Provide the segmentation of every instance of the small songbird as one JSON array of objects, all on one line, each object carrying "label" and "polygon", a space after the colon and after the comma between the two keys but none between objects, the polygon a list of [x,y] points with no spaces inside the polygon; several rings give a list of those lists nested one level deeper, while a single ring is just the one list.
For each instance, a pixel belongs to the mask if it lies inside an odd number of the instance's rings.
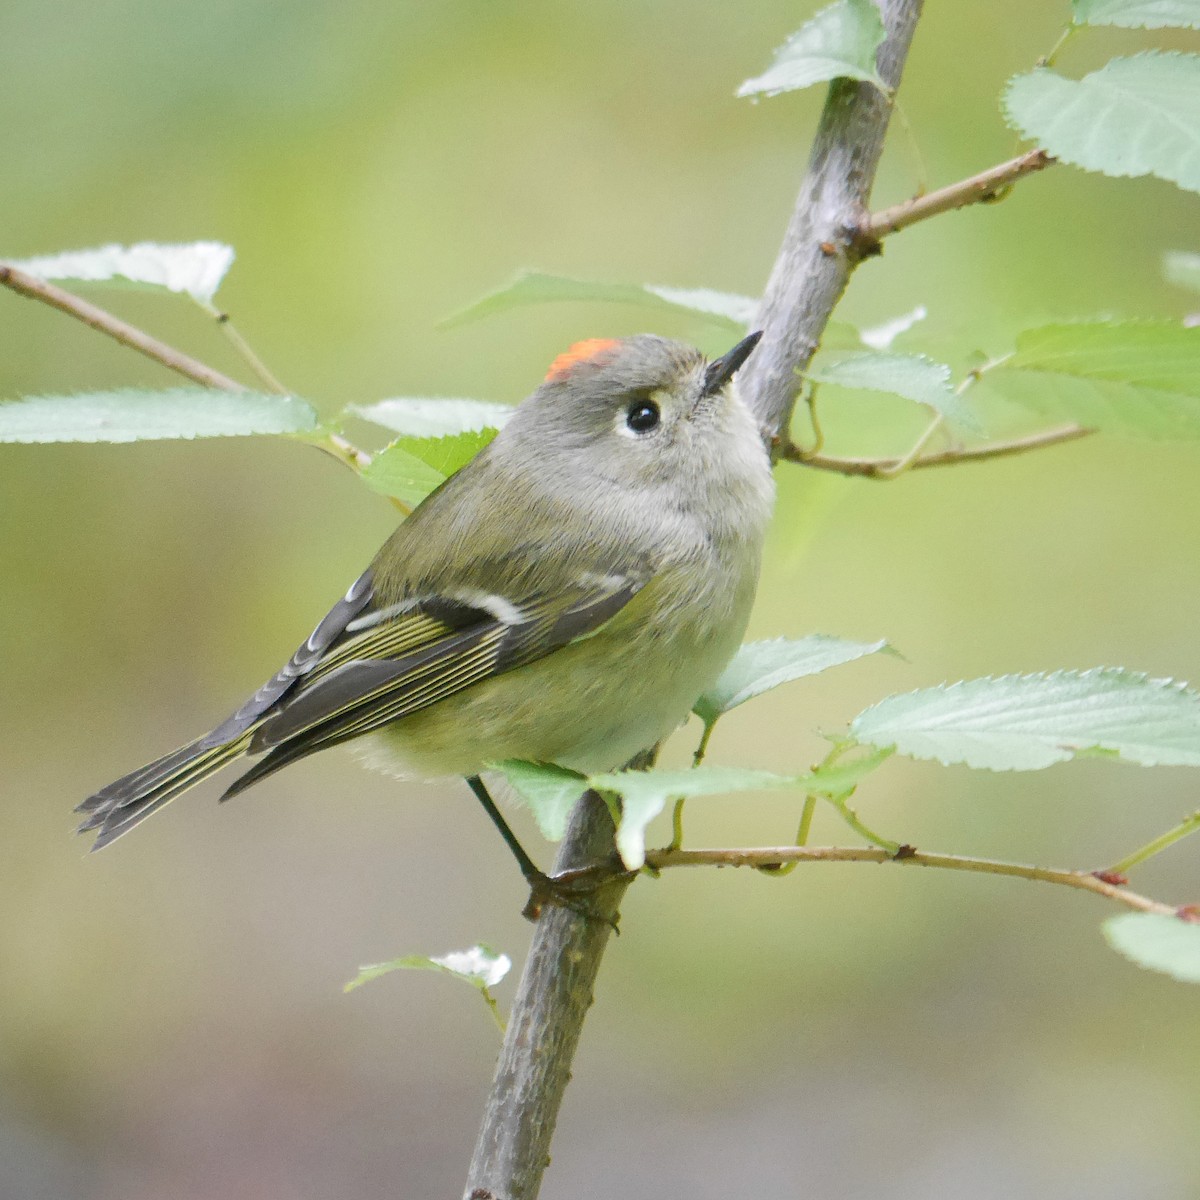
[{"label": "small songbird", "polygon": [[224,792],[226,798],[312,752],[360,737],[369,762],[404,777],[464,776],[497,819],[478,775],[506,758],[553,762],[585,773],[615,769],[672,732],[729,662],[744,633],[757,584],[763,538],[773,502],[773,479],[760,428],[735,391],[734,375],[760,340],[757,332],[711,363],[690,346],[651,335],[580,342],[555,360],[541,386],[519,406],[492,442],[415,509],[282,669],[218,728],[98,791],[79,806],[98,850],[236,758],[262,756]]}]

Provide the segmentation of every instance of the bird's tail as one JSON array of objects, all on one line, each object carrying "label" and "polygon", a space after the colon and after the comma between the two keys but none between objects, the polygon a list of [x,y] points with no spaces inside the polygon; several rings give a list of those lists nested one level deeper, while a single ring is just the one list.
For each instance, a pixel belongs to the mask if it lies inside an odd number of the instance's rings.
[{"label": "bird's tail", "polygon": [[209,734],[105,786],[76,807],[76,811],[86,814],[78,832],[98,831],[92,850],[101,849],[124,834],[175,798],[247,751],[252,734],[248,733],[229,741],[213,743]]}]

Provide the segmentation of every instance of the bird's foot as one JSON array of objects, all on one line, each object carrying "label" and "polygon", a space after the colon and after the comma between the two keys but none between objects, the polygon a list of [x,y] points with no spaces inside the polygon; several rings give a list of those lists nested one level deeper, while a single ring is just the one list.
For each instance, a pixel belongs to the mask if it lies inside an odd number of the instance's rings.
[{"label": "bird's foot", "polygon": [[563,871],[550,875],[537,871],[525,875],[530,888],[530,896],[521,914],[530,920],[537,921],[546,906],[565,908],[586,919],[606,923],[619,934],[619,913],[607,910],[597,899],[597,894],[614,881],[634,878],[637,872],[630,872],[613,856],[612,860]]}]

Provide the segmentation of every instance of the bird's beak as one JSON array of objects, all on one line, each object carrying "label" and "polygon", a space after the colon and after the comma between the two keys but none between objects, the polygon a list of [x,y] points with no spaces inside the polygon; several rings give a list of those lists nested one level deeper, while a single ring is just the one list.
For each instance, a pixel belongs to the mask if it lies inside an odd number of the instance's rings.
[{"label": "bird's beak", "polygon": [[734,346],[729,352],[709,364],[706,368],[701,395],[705,397],[715,395],[725,386],[747,359],[762,337],[762,331],[755,331]]}]

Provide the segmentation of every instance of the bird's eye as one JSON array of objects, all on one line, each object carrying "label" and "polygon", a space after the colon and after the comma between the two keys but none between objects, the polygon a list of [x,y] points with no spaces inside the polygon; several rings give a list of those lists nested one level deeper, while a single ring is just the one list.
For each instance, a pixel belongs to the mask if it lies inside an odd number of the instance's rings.
[{"label": "bird's eye", "polygon": [[626,426],[635,433],[642,434],[649,432],[658,426],[660,422],[660,410],[656,403],[648,400],[640,400],[633,403],[628,410],[626,416]]}]

